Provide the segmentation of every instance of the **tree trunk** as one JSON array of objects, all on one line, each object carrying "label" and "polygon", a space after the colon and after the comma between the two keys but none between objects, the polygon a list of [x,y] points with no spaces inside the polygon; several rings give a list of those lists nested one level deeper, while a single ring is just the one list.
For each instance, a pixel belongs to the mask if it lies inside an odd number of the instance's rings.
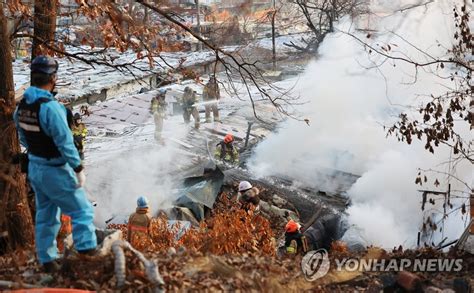
[{"label": "tree trunk", "polygon": [[45,43],[54,42],[54,39],[56,27],[57,5],[57,0],[35,0],[34,9],[34,37],[33,43],[31,60],[33,60],[36,56],[44,54],[48,55],[49,52],[42,45]]},{"label": "tree trunk", "polygon": [[33,243],[34,236],[32,219],[27,200],[26,178],[20,171],[18,165],[11,165],[12,154],[20,153],[19,143],[15,125],[13,121],[13,114],[15,107],[15,97],[13,77],[12,56],[10,37],[7,30],[7,19],[4,14],[3,3],[0,2],[0,76],[2,76],[2,82],[0,82],[0,192],[0,240],[1,244],[0,251],[5,248],[12,249],[25,246]]}]

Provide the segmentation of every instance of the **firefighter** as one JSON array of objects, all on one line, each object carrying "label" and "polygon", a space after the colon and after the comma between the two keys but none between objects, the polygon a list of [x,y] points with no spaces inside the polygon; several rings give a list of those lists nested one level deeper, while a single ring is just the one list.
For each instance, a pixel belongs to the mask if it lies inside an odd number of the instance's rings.
[{"label": "firefighter", "polygon": [[307,253],[308,249],[307,241],[305,235],[300,231],[301,225],[293,220],[289,220],[285,227],[285,243],[286,253],[290,254],[303,253]]},{"label": "firefighter", "polygon": [[300,231],[301,226],[293,220],[290,220],[285,227],[285,246],[287,253],[305,253],[309,250],[316,250],[322,248],[329,250],[333,242],[341,238],[341,231],[340,227],[341,219],[339,215],[330,213],[321,217],[303,232]]},{"label": "firefighter", "polygon": [[163,122],[166,115],[166,109],[167,105],[165,100],[166,98],[166,90],[162,89],[160,89],[156,97],[154,97],[151,101],[151,111],[153,115],[154,119],[155,127],[155,132],[154,137],[156,141],[162,141]]},{"label": "firefighter", "polygon": [[141,236],[145,236],[145,237],[149,236],[149,230],[152,218],[149,212],[149,207],[148,198],[142,196],[137,199],[137,205],[136,212],[132,214],[129,218],[128,223],[128,241],[133,244],[135,238]]},{"label": "firefighter", "polygon": [[243,209],[247,210],[247,211],[251,209],[253,207],[257,212],[259,209],[259,205],[260,201],[259,194],[259,189],[256,189],[258,188],[252,186],[250,182],[246,181],[243,181],[239,183],[239,191],[237,199]]},{"label": "firefighter", "polygon": [[234,138],[232,134],[227,134],[221,142],[216,145],[215,156],[216,159],[224,161],[224,162],[236,165],[240,164],[239,163],[239,153],[237,149],[233,144],[234,140]]},{"label": "firefighter", "polygon": [[85,125],[82,121],[81,115],[79,113],[75,113],[73,117],[72,130],[73,137],[74,139],[74,143],[79,153],[81,160],[84,160],[85,139],[88,133],[88,130]]},{"label": "firefighter", "polygon": [[35,242],[39,261],[46,272],[55,272],[59,269],[56,239],[60,226],[60,217],[61,211],[72,218],[72,231],[75,248],[81,254],[90,254],[95,253],[97,242],[93,221],[94,213],[91,203],[88,201],[83,187],[86,180],[83,166],[70,129],[68,126],[65,107],[53,98],[53,93],[57,80],[58,62],[52,58],[45,56],[38,56],[31,63],[31,85],[25,92],[14,114],[15,123],[18,130],[21,144],[27,149],[29,162],[28,171],[28,178],[35,193],[36,199]]},{"label": "firefighter", "polygon": [[181,103],[183,110],[183,115],[184,121],[186,124],[190,122],[191,115],[194,119],[196,129],[199,129],[200,125],[200,121],[199,112],[196,105],[195,105],[198,101],[195,91],[194,91],[188,86],[184,89],[184,93],[181,99]]},{"label": "firefighter", "polygon": [[212,74],[208,82],[205,86],[203,92],[203,100],[206,104],[205,103],[205,108],[206,122],[208,123],[212,122],[211,117],[211,109],[213,113],[214,122],[220,122],[219,112],[217,103],[220,99],[220,91],[219,86],[216,79]]}]

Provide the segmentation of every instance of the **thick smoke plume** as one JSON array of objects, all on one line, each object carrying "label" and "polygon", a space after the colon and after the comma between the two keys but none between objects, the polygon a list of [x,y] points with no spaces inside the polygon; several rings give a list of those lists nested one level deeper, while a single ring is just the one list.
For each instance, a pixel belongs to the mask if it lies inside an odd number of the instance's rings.
[{"label": "thick smoke plume", "polygon": [[[296,92],[309,102],[300,110],[310,121],[310,127],[300,122],[289,120],[278,131],[259,146],[251,163],[252,172],[260,176],[282,175],[294,177],[299,183],[325,190],[334,189],[335,183],[331,176],[319,176],[317,170],[341,170],[362,176],[347,192],[353,203],[348,210],[348,222],[360,232],[359,236],[369,244],[391,247],[403,244],[407,246],[415,245],[418,232],[422,223],[421,194],[418,189],[428,189],[446,191],[448,182],[454,189],[466,191],[466,187],[455,180],[433,173],[422,187],[414,184],[419,169],[435,169],[441,172],[451,172],[450,165],[441,163],[449,161],[450,150],[443,147],[436,149],[434,155],[425,151],[422,143],[417,141],[409,145],[399,142],[393,137],[387,137],[383,125],[392,125],[401,111],[411,111],[407,106],[416,107],[427,97],[446,92],[445,86],[453,86],[437,75],[448,76],[447,72],[435,67],[420,69],[403,62],[393,61],[382,62],[382,57],[368,51],[352,37],[343,32],[349,32],[374,45],[390,44],[394,53],[399,56],[408,56],[421,62],[445,55],[453,42],[454,26],[452,10],[456,1],[436,1],[415,7],[418,1],[372,1],[371,15],[354,21],[345,19],[338,26],[339,31],[328,36],[320,46],[317,59],[310,64],[296,86]],[[454,220],[447,224],[439,237],[455,238],[462,232],[463,226],[459,215],[451,215]],[[461,165],[457,166],[457,177],[468,184],[472,183],[472,164]],[[369,40],[366,36],[367,32],[357,29],[376,29]],[[435,177],[439,179],[441,185],[437,187],[433,185]],[[470,129],[458,129],[467,134]]]}]

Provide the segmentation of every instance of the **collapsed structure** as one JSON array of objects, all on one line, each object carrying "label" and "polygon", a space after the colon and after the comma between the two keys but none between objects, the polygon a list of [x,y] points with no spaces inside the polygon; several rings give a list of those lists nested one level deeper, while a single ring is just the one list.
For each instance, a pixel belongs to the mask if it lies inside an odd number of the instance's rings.
[{"label": "collapsed structure", "polygon": [[[313,216],[315,207],[324,205],[328,212],[341,213],[349,202],[342,194],[357,178],[357,176],[334,170],[328,170],[340,184],[334,184],[335,190],[320,190],[295,188],[292,180],[287,178],[263,178],[257,179],[245,169],[246,160],[250,157],[253,147],[271,131],[281,119],[264,103],[255,104],[262,119],[273,124],[258,122],[250,111],[241,104],[224,100],[220,105],[223,123],[204,123],[199,131],[191,130],[181,138],[177,138],[167,133],[167,129],[175,127],[180,114],[179,99],[184,87],[193,87],[199,94],[203,87],[190,83],[185,84],[166,87],[167,92],[166,97],[169,119],[165,121],[163,136],[169,147],[175,149],[183,159],[175,159],[176,165],[170,166],[168,171],[175,177],[183,179],[184,185],[175,190],[180,196],[169,209],[161,211],[171,219],[189,221],[195,225],[204,219],[206,213],[211,209],[223,185],[230,186],[242,180],[250,180],[263,189],[261,205],[263,212],[280,219],[282,223],[292,218],[306,222]],[[93,114],[84,118],[95,138],[90,147],[94,152],[90,154],[88,160],[93,164],[97,164],[101,151],[110,151],[108,140],[128,140],[128,137],[133,138],[137,148],[146,144],[146,138],[140,138],[142,142],[136,140],[136,134],[149,119],[148,110],[149,103],[156,93],[151,91],[146,93],[103,102],[88,108]],[[228,133],[232,133],[242,157],[242,168],[225,166],[218,162],[223,171],[216,167],[212,156],[214,145]],[[107,218],[108,223],[122,224],[127,217],[116,215],[113,220]],[[187,162],[183,166],[177,162]]]}]

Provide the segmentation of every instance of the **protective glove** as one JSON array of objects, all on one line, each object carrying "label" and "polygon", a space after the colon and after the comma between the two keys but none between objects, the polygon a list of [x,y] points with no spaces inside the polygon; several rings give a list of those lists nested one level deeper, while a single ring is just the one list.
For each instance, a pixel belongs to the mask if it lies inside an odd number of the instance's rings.
[{"label": "protective glove", "polygon": [[85,184],[86,180],[86,176],[84,172],[84,170],[79,171],[81,172],[76,173],[76,177],[78,182],[77,187],[78,188],[83,187]]}]

